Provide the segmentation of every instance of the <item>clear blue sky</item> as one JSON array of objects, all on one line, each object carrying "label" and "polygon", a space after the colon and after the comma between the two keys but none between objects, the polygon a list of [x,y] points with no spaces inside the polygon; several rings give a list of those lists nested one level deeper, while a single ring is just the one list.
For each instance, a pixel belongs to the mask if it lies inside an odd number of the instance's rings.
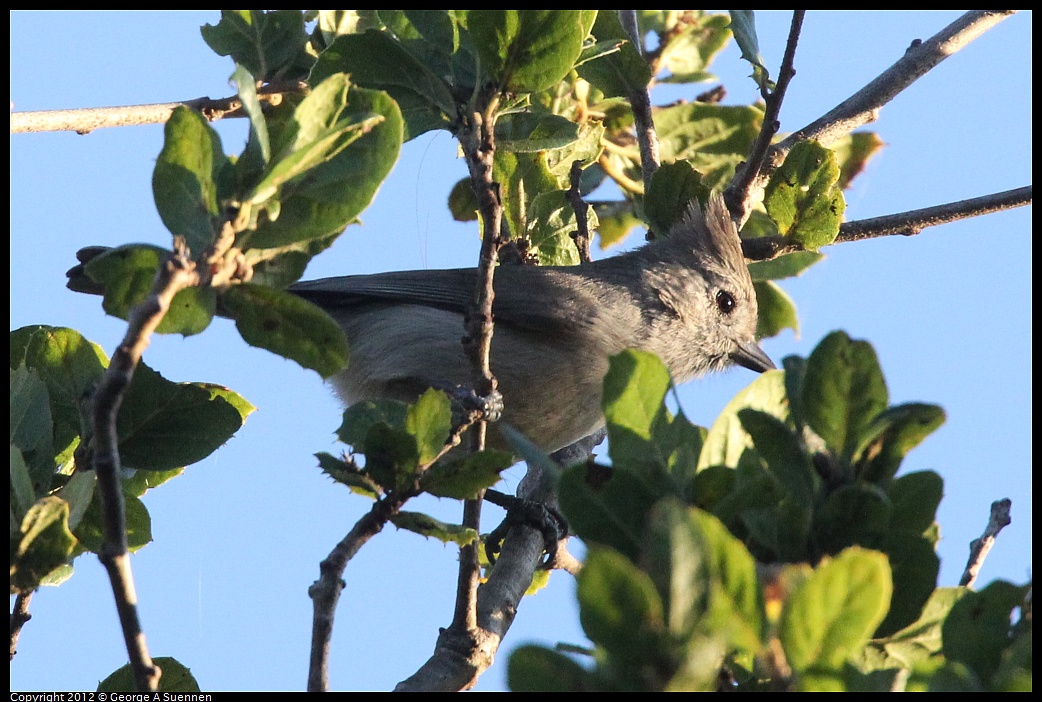
[{"label": "clear blue sky", "polygon": [[[318,575],[318,563],[370,504],[320,475],[312,453],[333,450],[340,408],[316,375],[243,343],[223,319],[199,337],[157,337],[146,354],[146,361],[173,381],[212,381],[235,389],[260,409],[226,447],[147,497],[155,540],[132,559],[151,654],[175,656],[192,669],[204,690],[300,690],[305,686],[311,617],[307,588]],[[956,585],[971,540],[983,529],[991,500],[1011,497],[1014,523],[1003,532],[981,575],[981,585],[999,577],[1022,583],[1031,576],[1031,208],[1024,208],[926,231],[919,236],[831,246],[825,261],[784,286],[799,308],[802,329],[763,343],[776,362],[788,354],[805,355],[830,331],[838,328],[875,344],[894,403],[922,401],[943,405],[949,421],[910,455],[903,470],[935,470],[946,480],[941,510],[941,585]],[[151,202],[151,171],[163,139],[160,125],[74,133],[11,136],[11,329],[38,323],[74,327],[111,353],[123,332],[123,322],[104,316],[98,300],[66,291],[64,273],[85,244],[170,243]],[[920,80],[888,107],[874,126],[888,145],[847,194],[847,218],[865,218],[1023,186],[1031,182],[1031,13],[1007,20]],[[119,105],[229,95],[230,60],[214,55],[200,39],[199,25],[218,21],[217,11],[172,13],[16,12],[11,14],[11,98],[17,111]],[[368,544],[348,568],[333,643],[331,687],[340,690],[390,689],[431,654],[439,628],[450,623],[456,560],[455,549],[391,528]],[[445,206],[447,193],[466,170],[446,132],[409,142],[371,209],[308,269],[307,277],[401,269],[474,266],[478,242],[475,228],[452,223]],[[96,559],[85,555],[69,583],[37,593],[11,672],[11,690],[89,690],[126,660],[107,579]],[[927,38],[958,16],[955,12],[810,12],[796,58],[797,73],[781,115],[783,132],[796,129],[822,114],[891,64],[915,38]],[[524,601],[494,668],[481,679],[479,690],[503,690],[509,649],[528,641],[583,643],[569,575],[555,574],[548,589]],[[684,386],[680,397],[688,417],[707,426],[731,396],[754,378],[740,369]],[[748,68],[732,44],[713,67],[728,89],[728,104],[748,104],[756,97]],[[772,72],[778,64],[788,26],[788,13],[758,13],[761,50]],[[233,121],[218,126],[227,151],[239,151],[246,125]],[[433,500],[412,506],[447,520],[459,520],[457,503]],[[663,91],[652,96],[658,104],[694,95]],[[512,490],[521,473],[514,469],[505,483]],[[499,519],[489,511],[486,529]]]}]

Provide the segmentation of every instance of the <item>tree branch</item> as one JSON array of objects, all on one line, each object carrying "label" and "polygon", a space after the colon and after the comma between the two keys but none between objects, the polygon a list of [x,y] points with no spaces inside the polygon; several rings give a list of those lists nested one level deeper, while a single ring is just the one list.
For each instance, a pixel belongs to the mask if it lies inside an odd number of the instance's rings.
[{"label": "tree branch", "polygon": [[[241,102],[237,96],[217,99],[205,97],[179,102],[126,106],[64,110],[19,112],[10,115],[10,133],[50,132],[55,131],[74,131],[80,134],[86,134],[100,128],[166,123],[174,109],[180,106],[186,106],[201,113],[209,121],[215,121],[219,119],[245,117]],[[308,88],[305,83],[296,80],[265,85],[258,89],[258,97],[273,106],[281,103],[285,95],[305,92]]]},{"label": "tree branch", "polygon": [[116,421],[121,402],[151,336],[165,315],[176,293],[199,282],[199,276],[182,243],[175,243],[175,251],[159,268],[151,293],[147,299],[132,310],[127,332],[94,393],[92,405],[93,443],[93,465],[97,476],[103,519],[103,543],[99,557],[109,576],[136,685],[139,691],[156,691],[161,673],[150,657],[137,611],[137,599],[129,560]]},{"label": "tree branch", "polygon": [[25,624],[33,617],[29,612],[29,605],[34,591],[26,593],[20,593],[16,596],[10,619],[10,658],[12,661],[17,652],[17,645],[21,630]]},{"label": "tree branch", "polygon": [[981,537],[970,543],[970,556],[963,575],[960,580],[959,586],[972,587],[987,555],[993,545],[999,532],[1012,521],[1010,515],[1012,501],[1007,498],[996,501],[991,504],[989,520],[985,530]]},{"label": "tree branch", "polygon": [[[650,97],[647,86],[635,87],[628,97],[634,117],[636,135],[640,150],[643,180],[645,187],[660,164],[659,145],[653,120]],[[645,53],[640,34],[635,10],[618,10],[620,22],[639,54],[644,57]]]},{"label": "tree branch", "polygon": [[[910,236],[918,234],[925,228],[1032,204],[1032,185],[1020,188],[935,206],[873,218],[842,223],[834,244],[895,235]],[[785,254],[805,250],[801,245],[781,235],[744,239],[742,243],[743,253],[748,261],[770,260]]]},{"label": "tree branch", "polygon": [[779,115],[787,87],[795,73],[793,66],[795,53],[805,14],[804,10],[796,10],[793,14],[788,38],[774,91],[762,89],[761,93],[765,103],[765,114],[761,129],[744,164],[740,166],[734,177],[724,191],[724,198],[729,210],[738,222],[745,222],[752,207],[752,193],[754,181],[764,166],[771,141],[780,129]]},{"label": "tree branch", "polygon": [[858,128],[877,119],[880,109],[905,89],[945,59],[954,54],[999,22],[1016,12],[1015,10],[991,11],[970,11],[926,41],[915,40],[901,58],[874,80],[820,118],[791,134],[773,147],[752,186],[751,192],[763,189],[773,169],[778,167],[795,144],[799,142],[814,139],[827,146]]}]

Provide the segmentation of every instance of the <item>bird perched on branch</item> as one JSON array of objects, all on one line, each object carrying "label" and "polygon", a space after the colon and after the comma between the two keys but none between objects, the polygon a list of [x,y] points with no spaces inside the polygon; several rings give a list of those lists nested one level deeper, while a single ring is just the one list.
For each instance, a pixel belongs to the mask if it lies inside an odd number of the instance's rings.
[{"label": "bird perched on branch", "polygon": [[[503,419],[549,453],[566,446],[602,428],[601,394],[609,356],[631,348],[657,354],[678,384],[735,363],[761,373],[775,366],[756,343],[757,303],[736,228],[721,197],[713,195],[704,214],[694,202],[669,233],[631,252],[572,267],[501,266],[495,271],[491,363],[504,403]],[[351,349],[351,363],[331,381],[347,404],[381,397],[412,401],[428,387],[470,386],[475,369],[461,347],[464,317],[475,294],[476,269],[409,271],[328,278],[294,284],[288,290],[324,308],[345,329]]]}]

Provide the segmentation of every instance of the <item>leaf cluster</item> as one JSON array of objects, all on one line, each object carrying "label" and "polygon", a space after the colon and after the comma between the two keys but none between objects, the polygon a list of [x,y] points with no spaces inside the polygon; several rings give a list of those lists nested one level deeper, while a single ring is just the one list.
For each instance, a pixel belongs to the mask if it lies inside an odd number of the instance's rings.
[{"label": "leaf cluster", "polygon": [[[895,476],[905,455],[945,420],[941,409],[925,403],[889,406],[885,383],[872,346],[834,331],[807,358],[787,357],[784,370],[765,373],[732,401],[710,429],[701,429],[668,408],[669,376],[661,362],[646,354],[630,351],[613,358],[603,394],[612,466],[580,465],[566,470],[560,480],[560,503],[573,531],[591,547],[578,584],[580,620],[593,645],[591,668],[559,652],[533,647],[518,648],[510,662],[512,689],[624,690],[737,689],[869,690],[908,689],[1012,689],[1030,682],[1030,624],[1027,618],[1010,627],[1010,612],[1023,604],[1027,590],[1000,582],[981,593],[935,587],[939,565],[934,549],[940,533],[934,520],[942,489],[941,477],[929,471]],[[968,634],[969,597],[982,618],[994,617],[995,638],[986,642]]]},{"label": "leaf cluster", "polygon": [[[12,594],[30,592],[43,584],[56,586],[72,575],[72,560],[87,551],[98,553],[102,546],[102,513],[95,475],[90,466],[91,440],[90,395],[109,363],[102,350],[72,329],[38,326],[22,328],[11,333],[11,431],[10,574]],[[123,402],[116,426],[123,469],[122,489],[126,507],[129,548],[136,551],[152,540],[150,516],[140,498],[147,491],[181,474],[185,466],[202,460],[226,442],[255,408],[229,389],[206,383],[173,383],[143,363],[137,369]]]}]

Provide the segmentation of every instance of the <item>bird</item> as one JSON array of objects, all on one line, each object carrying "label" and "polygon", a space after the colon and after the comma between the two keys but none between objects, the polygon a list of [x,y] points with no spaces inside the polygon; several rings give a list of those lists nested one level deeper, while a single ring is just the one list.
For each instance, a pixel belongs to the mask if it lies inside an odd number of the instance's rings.
[{"label": "bird", "polygon": [[[631,348],[656,354],[678,384],[736,364],[760,373],[776,367],[756,341],[757,301],[736,228],[720,194],[713,194],[703,209],[693,200],[669,232],[629,252],[573,266],[500,265],[494,272],[493,332],[490,364],[502,398],[502,419],[549,454],[603,429],[602,386],[611,356]],[[326,278],[295,283],[287,290],[325,309],[345,331],[350,346],[350,363],[330,381],[346,405],[383,398],[412,402],[428,388],[470,387],[476,372],[461,343],[465,317],[474,297],[478,272],[467,269],[398,271]],[[490,438],[490,446],[507,448],[504,440]]]}]

